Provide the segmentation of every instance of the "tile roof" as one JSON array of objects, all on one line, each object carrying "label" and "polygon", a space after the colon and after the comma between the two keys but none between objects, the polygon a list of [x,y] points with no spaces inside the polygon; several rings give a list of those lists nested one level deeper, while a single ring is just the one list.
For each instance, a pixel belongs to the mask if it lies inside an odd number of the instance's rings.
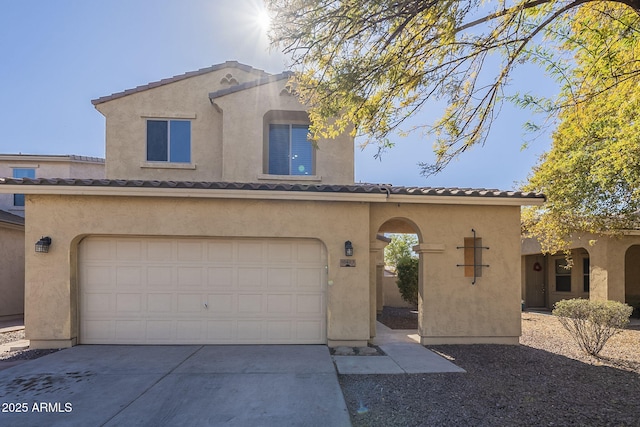
[{"label": "tile roof", "polygon": [[97,105],[109,101],[143,91],[189,78],[201,75],[226,68],[234,68],[243,70],[249,72],[257,72],[262,75],[262,78],[272,75],[263,70],[257,69],[247,65],[234,61],[227,61],[227,62],[200,69],[195,71],[188,72],[158,81],[153,82],[120,92],[98,98],[91,101],[93,105]]},{"label": "tile roof", "polygon": [[0,178],[0,185],[47,186],[81,187],[150,188],[202,190],[236,190],[269,191],[311,192],[324,193],[358,193],[421,196],[445,196],[494,198],[545,199],[544,195],[540,193],[490,189],[427,187],[411,187],[370,184],[337,185],[325,184],[271,183],[208,182],[174,181],[140,180],[102,179],[46,178]]},{"label": "tile roof", "polygon": [[23,217],[16,215],[10,213],[3,210],[0,210],[0,222],[8,223],[13,224],[20,225],[24,225],[25,221]]}]

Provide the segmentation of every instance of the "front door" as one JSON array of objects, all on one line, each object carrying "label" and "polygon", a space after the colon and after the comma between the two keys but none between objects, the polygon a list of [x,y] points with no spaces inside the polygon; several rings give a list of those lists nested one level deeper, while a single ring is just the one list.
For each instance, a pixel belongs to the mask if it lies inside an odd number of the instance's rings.
[{"label": "front door", "polygon": [[525,303],[527,307],[546,307],[546,283],[545,260],[543,255],[526,256],[526,299]]}]

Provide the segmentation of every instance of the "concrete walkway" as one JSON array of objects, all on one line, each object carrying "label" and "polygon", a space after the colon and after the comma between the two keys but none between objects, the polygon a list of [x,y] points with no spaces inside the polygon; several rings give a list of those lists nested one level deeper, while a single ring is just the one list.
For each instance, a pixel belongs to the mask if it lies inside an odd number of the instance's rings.
[{"label": "concrete walkway", "polygon": [[393,330],[377,321],[376,331],[377,335],[372,343],[380,348],[387,355],[383,356],[332,356],[337,369],[340,374],[406,374],[461,372],[467,372],[448,360],[427,349],[419,343],[419,337],[415,330]]}]

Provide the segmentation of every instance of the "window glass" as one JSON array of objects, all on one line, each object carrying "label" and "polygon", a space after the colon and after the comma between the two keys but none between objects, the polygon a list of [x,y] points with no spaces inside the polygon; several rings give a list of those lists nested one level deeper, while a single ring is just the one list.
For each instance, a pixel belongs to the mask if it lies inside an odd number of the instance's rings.
[{"label": "window glass", "polygon": [[190,145],[191,135],[191,126],[189,121],[184,121],[172,120],[170,123],[170,162],[182,162],[186,163],[190,162],[190,157],[191,149]]},{"label": "window glass", "polygon": [[[13,168],[13,178],[35,178],[35,168]],[[13,196],[14,202],[14,206],[25,206],[25,198],[24,194],[14,194]]]},{"label": "window glass", "polygon": [[147,161],[168,161],[168,122],[160,120],[147,120]]},{"label": "window glass", "polygon": [[190,162],[191,146],[191,122],[187,120],[147,120],[147,161],[158,161],[188,163]]},{"label": "window glass", "polygon": [[275,124],[271,124],[269,128],[269,174],[284,175],[313,175],[313,147],[311,143],[308,139],[308,125]]},{"label": "window glass", "polygon": [[556,289],[556,291],[561,292],[571,292],[571,268],[569,267],[566,259],[556,259],[555,262]]},{"label": "window glass", "polygon": [[308,138],[308,126],[294,125],[291,130],[291,164],[290,175],[312,175],[313,148]]},{"label": "window glass", "polygon": [[289,125],[285,125],[271,124],[269,132],[269,173],[279,175],[289,175]]},{"label": "window glass", "polygon": [[583,291],[585,292],[589,292],[590,290],[590,263],[589,258],[584,258],[583,261]]}]

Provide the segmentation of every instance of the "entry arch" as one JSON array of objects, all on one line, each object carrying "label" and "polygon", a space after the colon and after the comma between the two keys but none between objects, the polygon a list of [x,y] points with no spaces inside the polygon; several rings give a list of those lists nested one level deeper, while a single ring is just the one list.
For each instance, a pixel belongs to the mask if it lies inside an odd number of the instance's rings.
[{"label": "entry arch", "polygon": [[[382,311],[384,301],[383,294],[384,269],[385,265],[384,260],[384,249],[390,241],[383,235],[387,233],[396,234],[411,234],[417,236],[418,244],[413,248],[420,248],[424,243],[422,231],[415,221],[405,216],[392,216],[380,220],[372,229],[374,233],[373,239],[370,246],[370,316],[370,325],[371,337],[374,337],[376,333],[376,326],[377,314]],[[418,287],[419,291],[418,302],[418,311],[420,314],[421,310],[423,288],[423,276],[422,272],[423,258],[423,252],[418,249],[419,269],[419,278]]]}]

